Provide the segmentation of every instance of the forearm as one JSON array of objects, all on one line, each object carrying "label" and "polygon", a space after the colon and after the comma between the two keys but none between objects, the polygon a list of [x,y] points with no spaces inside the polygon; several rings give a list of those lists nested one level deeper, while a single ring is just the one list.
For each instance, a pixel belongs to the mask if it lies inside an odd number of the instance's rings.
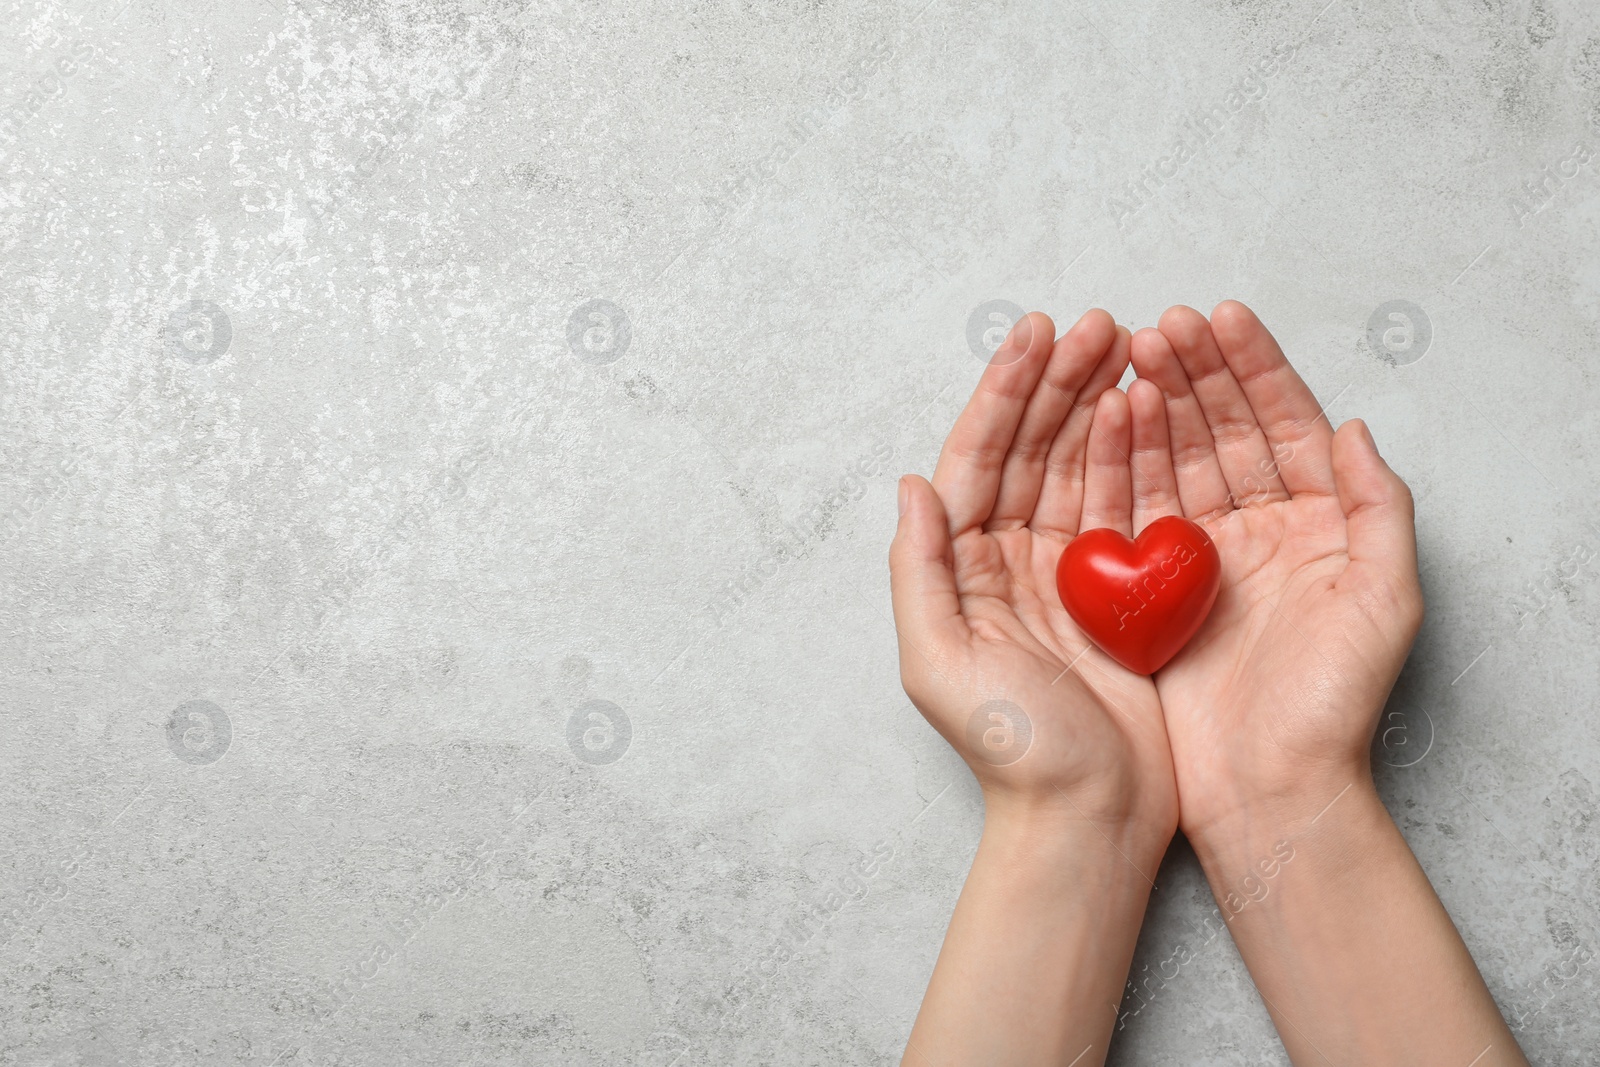
[{"label": "forearm", "polygon": [[1092,825],[1068,805],[1064,810],[999,811],[991,803],[977,854],[957,905],[904,1057],[904,1064],[991,1064],[1089,1067],[1103,1063],[1152,883],[1171,830]]},{"label": "forearm", "polygon": [[1235,940],[1295,1065],[1306,1067],[1409,1065],[1448,1067],[1527,1067],[1452,921],[1377,795],[1369,773],[1363,769],[1298,790],[1299,795],[1248,806],[1193,835],[1192,841]]}]

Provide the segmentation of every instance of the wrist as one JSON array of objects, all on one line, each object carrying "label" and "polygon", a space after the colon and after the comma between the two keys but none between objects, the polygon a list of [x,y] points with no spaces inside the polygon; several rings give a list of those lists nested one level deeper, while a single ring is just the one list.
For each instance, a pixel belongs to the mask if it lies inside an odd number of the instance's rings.
[{"label": "wrist", "polygon": [[[1198,852],[1243,837],[1256,837],[1263,831],[1294,830],[1319,817],[1324,807],[1346,791],[1376,794],[1369,759],[1363,758],[1329,759],[1315,766],[1305,766],[1279,774],[1263,775],[1240,772],[1214,782],[1209,789],[1180,789],[1180,827]],[[1351,799],[1346,793],[1338,803]]]},{"label": "wrist", "polygon": [[1084,865],[1099,862],[1108,867],[1132,869],[1147,889],[1176,830],[1176,814],[1157,805],[1106,805],[1085,797],[1073,797],[1057,791],[1051,796],[1028,795],[996,790],[985,790],[984,842],[998,851],[1031,861]]},{"label": "wrist", "polygon": [[1184,832],[1202,863],[1209,870],[1214,863],[1233,863],[1282,842],[1291,842],[1317,832],[1320,826],[1353,809],[1386,815],[1368,766],[1362,765],[1309,776],[1293,786],[1236,795],[1207,807],[1204,820],[1184,821]]},{"label": "wrist", "polygon": [[1369,775],[1348,778],[1341,784],[1329,781],[1297,793],[1263,798],[1232,811],[1190,839],[1215,899],[1218,917],[1238,935],[1243,927],[1282,926],[1286,906],[1300,914],[1321,909],[1340,914],[1348,908],[1353,886],[1362,885],[1371,873],[1369,867],[1389,836],[1399,836],[1370,779]]}]

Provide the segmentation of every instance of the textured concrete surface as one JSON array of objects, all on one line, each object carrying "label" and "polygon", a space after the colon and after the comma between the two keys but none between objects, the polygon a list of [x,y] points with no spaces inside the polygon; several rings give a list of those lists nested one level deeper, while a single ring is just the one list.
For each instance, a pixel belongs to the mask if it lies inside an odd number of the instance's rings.
[{"label": "textured concrete surface", "polygon": [[[237,3],[6,0],[0,80],[0,448],[0,671],[0,1064],[869,1064],[898,1056],[977,837],[981,807],[970,777],[899,692],[884,567],[897,474],[925,470],[982,365],[975,355],[1021,305],[1067,320],[1096,304],[1137,328],[1170,304],[1243,298],[1272,325],[1336,420],[1361,414],[1417,492],[1430,618],[1384,724],[1384,792],[1536,1064],[1592,1064],[1600,1042],[1600,744],[1597,350],[1600,286],[1600,19],[1583,0],[1158,0],[1073,6],[948,0],[526,5],[503,0],[241,0]],[[1112,1063],[1275,1065],[1287,1061],[1231,944],[1205,934],[1213,903],[1181,842],[1162,870]]]}]

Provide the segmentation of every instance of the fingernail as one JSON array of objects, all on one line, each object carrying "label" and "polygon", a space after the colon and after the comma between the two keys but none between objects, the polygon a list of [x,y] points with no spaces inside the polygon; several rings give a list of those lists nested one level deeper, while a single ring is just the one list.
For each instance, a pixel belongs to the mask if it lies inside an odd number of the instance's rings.
[{"label": "fingernail", "polygon": [[1359,426],[1368,446],[1373,452],[1381,457],[1370,429],[1367,425],[1364,420],[1359,420]]},{"label": "fingernail", "polygon": [[899,480],[898,491],[898,508],[900,516],[904,516],[908,506],[909,492],[906,478],[904,476]]}]

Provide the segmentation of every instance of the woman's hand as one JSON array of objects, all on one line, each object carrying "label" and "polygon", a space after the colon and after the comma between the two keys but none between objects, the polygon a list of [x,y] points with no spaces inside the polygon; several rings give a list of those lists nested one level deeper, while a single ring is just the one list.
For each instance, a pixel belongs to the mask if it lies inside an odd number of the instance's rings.
[{"label": "woman's hand", "polygon": [[1210,322],[1190,308],[1174,308],[1132,340],[1132,360],[1141,378],[1131,389],[1136,526],[1179,512],[1206,525],[1222,557],[1223,581],[1216,607],[1193,641],[1156,675],[1173,754],[1184,827],[1207,874],[1219,907],[1294,1064],[1424,1064],[1442,1067],[1527,1067],[1467,950],[1372,785],[1369,748],[1378,717],[1422,619],[1410,493],[1380,457],[1363,423],[1348,423],[1335,433],[1271,336],[1248,308],[1230,301],[1216,308]]},{"label": "woman's hand", "polygon": [[1163,850],[1176,823],[1176,793],[1161,712],[1153,683],[1120,667],[1091,644],[1065,613],[1056,590],[1055,568],[1064,546],[1081,530],[1109,526],[1130,535],[1133,516],[1128,461],[1130,422],[1127,398],[1116,386],[1129,361],[1129,334],[1102,311],[1091,311],[1055,343],[1051,319],[1035,312],[1019,322],[992,361],[943,448],[932,483],[908,474],[900,483],[901,522],[891,550],[891,574],[903,685],[918,709],[967,761],[980,781],[991,813],[1012,808],[1066,807],[1100,826],[1135,827]]}]

